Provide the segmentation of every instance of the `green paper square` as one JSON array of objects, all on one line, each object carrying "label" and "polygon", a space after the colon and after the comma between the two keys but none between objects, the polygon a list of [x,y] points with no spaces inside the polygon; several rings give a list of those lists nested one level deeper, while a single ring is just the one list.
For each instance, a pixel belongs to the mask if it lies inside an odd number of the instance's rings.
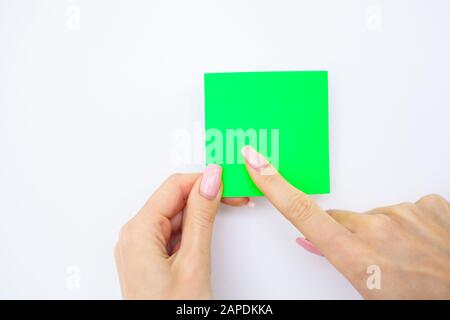
[{"label": "green paper square", "polygon": [[[270,159],[276,160],[276,156],[271,155],[272,150],[278,150],[278,170],[290,183],[307,194],[322,194],[330,192],[329,173],[328,123],[328,75],[326,71],[294,71],[290,72],[248,72],[226,73],[208,73],[204,75],[205,102],[206,164],[215,163],[222,165],[223,171],[223,197],[257,196],[262,194],[248,175],[240,149],[244,140]],[[241,140],[235,137],[241,133]],[[223,142],[218,139],[221,133]],[[273,145],[277,141],[278,145]]]}]

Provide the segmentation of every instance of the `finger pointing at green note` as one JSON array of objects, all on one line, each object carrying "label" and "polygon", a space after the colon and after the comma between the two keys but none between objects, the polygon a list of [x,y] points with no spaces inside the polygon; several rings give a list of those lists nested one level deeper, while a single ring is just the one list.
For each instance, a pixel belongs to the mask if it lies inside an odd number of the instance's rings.
[{"label": "finger pointing at green note", "polygon": [[306,238],[296,240],[300,245],[311,252],[322,254],[345,276],[364,298],[387,299],[424,299],[450,297],[450,276],[448,230],[450,215],[450,205],[445,199],[437,195],[426,196],[414,203],[406,203],[373,209],[364,214],[360,214],[345,210],[323,210],[309,197],[286,181],[264,157],[251,147],[246,146],[241,151],[246,161],[246,167],[253,181],[269,200]]},{"label": "finger pointing at green note", "polygon": [[251,178],[272,204],[310,241],[334,264],[339,267],[341,259],[344,259],[345,251],[340,252],[341,248],[351,245],[353,238],[351,232],[337,222],[328,214],[324,211],[309,197],[286,181],[266,159],[254,149],[249,146],[245,146],[241,151],[246,161],[246,166]]}]

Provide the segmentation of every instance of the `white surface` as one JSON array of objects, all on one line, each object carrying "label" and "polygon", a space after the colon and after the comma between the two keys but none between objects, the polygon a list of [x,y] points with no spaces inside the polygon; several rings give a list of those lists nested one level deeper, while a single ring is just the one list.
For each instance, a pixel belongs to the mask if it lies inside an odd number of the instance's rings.
[{"label": "white surface", "polygon": [[[450,197],[449,141],[450,96],[450,2],[446,0],[420,1],[316,1],[249,1],[237,0],[215,1],[75,1],[0,1],[0,298],[120,298],[112,253],[118,228],[133,215],[165,177],[174,171],[198,171],[202,165],[179,166],[171,162],[172,133],[180,129],[192,130],[202,119],[203,72],[216,71],[297,70],[329,69],[330,97],[330,144],[332,194],[316,198],[322,206],[361,210],[402,201],[414,201],[423,194],[434,192]],[[213,247],[213,287],[217,298],[359,298],[358,293],[323,259],[305,252],[294,241],[298,233],[263,199],[257,199],[255,208],[233,209],[223,208],[217,218]]]}]

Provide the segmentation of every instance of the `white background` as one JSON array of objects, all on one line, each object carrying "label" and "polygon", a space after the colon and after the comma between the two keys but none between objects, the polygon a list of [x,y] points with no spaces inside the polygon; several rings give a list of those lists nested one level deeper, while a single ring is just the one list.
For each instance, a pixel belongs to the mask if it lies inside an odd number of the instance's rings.
[{"label": "white background", "polygon": [[[450,0],[419,1],[395,0],[263,1],[259,0],[151,1],[72,0],[34,1],[0,0],[0,298],[121,298],[113,258],[113,248],[119,227],[136,212],[156,187],[173,171],[201,171],[201,163],[179,166],[172,161],[173,133],[180,129],[192,133],[193,144],[198,142],[194,128],[203,122],[203,73],[215,71],[329,70],[330,119],[331,195],[315,197],[324,208],[342,208],[360,211],[398,202],[413,201],[428,193],[438,193],[450,198],[450,128]],[[213,286],[216,298],[360,298],[353,288],[322,258],[306,252],[294,242],[298,234],[263,198],[257,198],[255,207],[238,209],[222,208],[216,221],[213,243]]]}]

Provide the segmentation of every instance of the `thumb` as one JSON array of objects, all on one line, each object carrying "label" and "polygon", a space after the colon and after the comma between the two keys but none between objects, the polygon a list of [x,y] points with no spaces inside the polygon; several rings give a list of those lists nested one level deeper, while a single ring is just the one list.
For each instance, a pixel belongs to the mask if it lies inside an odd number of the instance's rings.
[{"label": "thumb", "polygon": [[202,176],[197,179],[189,195],[185,209],[180,250],[180,254],[200,254],[209,259],[213,225],[221,198],[222,190],[222,184],[221,180],[222,168],[218,165],[209,164]]},{"label": "thumb", "polygon": [[342,251],[340,248],[349,246],[348,242],[353,238],[351,232],[337,222],[318,206],[318,204],[305,194],[288,183],[266,159],[254,149],[249,146],[245,146],[241,151],[246,161],[246,166],[249,173],[254,182],[257,186],[274,206],[309,240],[328,258],[332,258],[338,252],[342,255]]}]

